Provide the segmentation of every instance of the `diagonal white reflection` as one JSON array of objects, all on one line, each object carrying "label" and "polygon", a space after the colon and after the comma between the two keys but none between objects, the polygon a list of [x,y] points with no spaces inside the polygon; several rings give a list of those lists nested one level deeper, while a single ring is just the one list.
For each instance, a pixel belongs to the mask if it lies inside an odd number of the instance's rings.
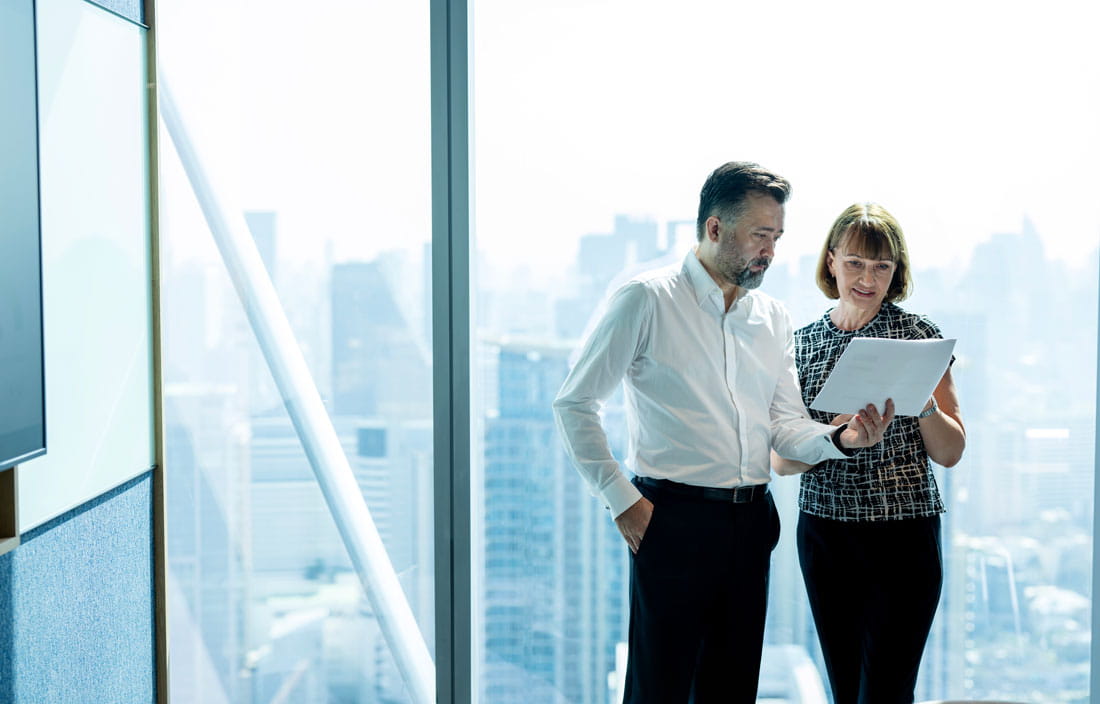
[{"label": "diagonal white reflection", "polygon": [[330,511],[414,704],[432,704],[435,700],[435,666],[336,433],[241,211],[226,204],[224,189],[216,188],[216,175],[206,168],[161,71],[158,77],[158,93],[160,113],[213,237]]}]

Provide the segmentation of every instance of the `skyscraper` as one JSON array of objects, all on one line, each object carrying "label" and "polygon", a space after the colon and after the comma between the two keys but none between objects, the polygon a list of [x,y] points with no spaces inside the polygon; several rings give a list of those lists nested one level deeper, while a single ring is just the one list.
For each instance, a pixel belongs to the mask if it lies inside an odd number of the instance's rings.
[{"label": "skyscraper", "polygon": [[496,344],[499,400],[495,416],[485,422],[484,540],[482,701],[576,702],[586,704],[604,704],[608,698],[608,675],[615,671],[614,645],[625,639],[625,552],[622,541],[602,506],[590,496],[560,447],[550,405],[567,371],[570,345],[528,341],[504,341]]},{"label": "skyscraper", "polygon": [[657,222],[651,220],[634,218],[624,215],[615,215],[613,232],[605,234],[589,234],[580,238],[576,269],[577,283],[573,295],[555,300],[555,332],[560,339],[572,339],[580,336],[593,312],[605,297],[611,284],[624,274],[658,257],[667,250],[659,247]]},{"label": "skyscraper", "polygon": [[410,322],[398,297],[402,294],[392,284],[381,260],[336,264],[332,271],[332,389],[335,415],[398,418],[423,420],[431,417],[432,381],[430,353],[418,327]]}]

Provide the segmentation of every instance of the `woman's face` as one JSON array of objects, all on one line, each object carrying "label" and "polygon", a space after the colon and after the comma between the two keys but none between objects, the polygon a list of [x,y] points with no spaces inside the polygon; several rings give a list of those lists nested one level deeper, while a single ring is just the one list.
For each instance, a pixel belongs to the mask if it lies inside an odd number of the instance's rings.
[{"label": "woman's face", "polygon": [[896,263],[891,259],[878,259],[865,256],[850,250],[850,237],[842,241],[841,245],[827,253],[827,262],[830,272],[836,280],[840,301],[845,304],[867,312],[877,312],[881,305],[890,287],[896,268]]}]

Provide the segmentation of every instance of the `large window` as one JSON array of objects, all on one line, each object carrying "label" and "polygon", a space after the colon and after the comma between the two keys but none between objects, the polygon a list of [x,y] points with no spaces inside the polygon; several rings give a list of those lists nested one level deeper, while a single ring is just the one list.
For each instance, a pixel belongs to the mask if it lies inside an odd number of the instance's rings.
[{"label": "large window", "polygon": [[[161,95],[166,124],[177,111],[178,125],[161,131],[161,203],[172,701],[184,702],[299,703],[412,701],[387,626],[395,618],[363,585],[362,575],[390,571],[419,633],[397,633],[404,642],[434,641],[431,346],[430,337],[430,149],[427,3],[335,2],[316,7],[287,2],[188,2],[158,2],[161,84],[174,96],[175,113]],[[335,510],[349,491],[322,492],[318,474],[338,471],[324,443],[306,452],[316,433],[304,424],[302,387],[316,387],[323,401],[322,424],[333,430],[351,477],[350,492],[361,494],[386,554],[359,566],[348,548],[348,517]],[[275,343],[261,334],[272,318],[256,281],[227,276],[229,262],[246,257],[249,246],[257,252],[293,335]],[[300,349],[306,368],[271,374],[294,347]],[[352,544],[368,537],[352,524]]]},{"label": "large window", "polygon": [[[470,0],[472,190],[471,351],[471,409],[470,565],[456,565],[458,606],[467,566],[471,575],[473,634],[468,650],[440,640],[440,653],[471,659],[474,701],[617,704],[626,657],[627,547],[562,452],[549,408],[587,325],[607,292],[634,270],[679,261],[693,244],[698,191],[707,173],[727,159],[753,159],[787,176],[795,184],[784,239],[762,290],[784,301],[800,326],[829,306],[811,282],[814,257],[834,216],[854,201],[877,200],[899,217],[910,242],[917,292],[904,306],[928,315],[958,341],[955,373],[970,438],[963,462],[936,475],[946,499],[944,594],[918,685],[918,698],[982,698],[1063,703],[1088,701],[1099,208],[1098,69],[1083,7],[1059,0],[1042,8],[933,2],[898,10],[860,1],[822,4],[576,0],[542,3]],[[334,2],[317,8],[286,2],[158,2],[160,81],[173,94],[179,124],[161,132],[161,210],[172,699],[185,702],[412,702],[405,645],[415,639],[435,651],[433,549],[433,521],[451,508],[432,505],[433,471],[453,458],[433,457],[432,290],[448,292],[432,275],[429,3]],[[823,671],[793,546],[797,479],[773,482],[786,530],[775,555],[760,697],[769,702],[828,702]],[[324,419],[385,551],[369,565],[394,575],[415,627],[389,629],[390,609],[373,601],[341,500],[320,480],[342,470],[313,449],[315,439],[295,383],[318,390]],[[626,453],[622,402],[613,398],[603,411],[616,453]],[[292,340],[271,336],[271,316],[288,318]],[[244,261],[273,281],[277,306],[263,296],[263,279]],[[305,372],[286,362],[299,349]]]},{"label": "large window", "polygon": [[[626,629],[626,548],[601,506],[586,491],[558,445],[549,407],[584,328],[610,286],[636,269],[679,261],[693,243],[698,191],[709,170],[730,159],[753,159],[787,176],[795,184],[783,240],[762,290],[786,302],[798,326],[819,317],[830,305],[813,284],[813,263],[832,219],[854,201],[877,200],[899,217],[911,246],[917,293],[903,306],[928,315],[958,341],[955,373],[970,438],[963,462],[936,475],[946,499],[944,594],[919,680],[918,698],[987,698],[1042,702],[1084,702],[1088,696],[1097,257],[1100,216],[1095,201],[1100,105],[1094,92],[1098,70],[1079,3],[1039,7],[934,3],[895,8],[867,3],[563,2],[536,4],[479,0],[472,15],[477,273],[476,334],[481,391],[473,400],[484,446],[475,458],[480,510],[476,650],[480,701],[615,702]],[[779,478],[772,484],[783,513],[784,537],[775,555],[760,697],[770,702],[825,702],[827,689],[794,549],[797,479]],[[621,404],[613,399],[604,410],[608,427],[622,433]]]}]

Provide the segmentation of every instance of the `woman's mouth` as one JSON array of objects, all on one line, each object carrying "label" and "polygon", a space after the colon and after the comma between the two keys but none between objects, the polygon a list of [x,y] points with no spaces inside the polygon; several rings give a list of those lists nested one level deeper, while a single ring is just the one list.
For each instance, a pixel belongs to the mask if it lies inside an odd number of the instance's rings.
[{"label": "woman's mouth", "polygon": [[875,292],[862,289],[858,288],[852,288],[851,291],[859,297],[864,298],[871,298],[875,296]]}]

